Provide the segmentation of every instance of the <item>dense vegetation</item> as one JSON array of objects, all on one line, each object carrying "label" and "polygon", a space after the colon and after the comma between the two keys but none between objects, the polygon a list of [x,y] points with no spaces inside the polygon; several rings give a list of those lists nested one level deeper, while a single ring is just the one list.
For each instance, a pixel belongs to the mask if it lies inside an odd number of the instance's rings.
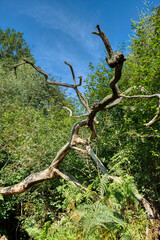
[{"label": "dense vegetation", "polygon": [[[109,181],[106,175],[102,175],[98,167],[92,162],[90,158],[76,152],[70,152],[62,166],[88,188],[84,194],[84,192],[61,179],[52,180],[36,185],[22,194],[0,199],[0,234],[12,240],[17,239],[56,239],[70,239],[74,240],[87,239],[93,240],[106,239],[146,239],[146,228],[153,229],[144,208],[134,196],[133,192],[141,193],[156,209],[160,209],[159,193],[160,185],[159,181],[160,177],[160,148],[159,135],[160,125],[158,121],[150,127],[144,126],[158,110],[157,105],[157,99],[128,99],[122,101],[119,105],[109,111],[99,113],[97,117],[100,123],[97,127],[97,138],[92,147],[111,175],[121,177],[122,181]],[[0,173],[1,177],[0,186],[12,185],[22,180],[31,173],[39,171],[46,168],[55,156],[57,152],[70,138],[70,131],[76,120],[68,117],[68,112],[59,106],[68,106],[76,111],[74,104],[59,87],[47,85],[43,77],[30,66],[24,64],[17,69],[17,77],[12,69],[13,65],[21,62],[24,57],[35,62],[29,48],[21,35],[14,30],[7,29],[6,31],[0,30],[0,90],[1,102],[0,117],[1,121],[0,130]],[[123,71],[122,77],[118,85],[122,92],[133,85],[139,87],[132,90],[131,94],[141,94],[142,87],[146,94],[158,93],[160,89],[160,7],[151,12],[147,11],[139,16],[139,21],[132,23],[133,34]],[[114,72],[109,69],[106,62],[101,59],[99,65],[94,66],[91,62],[89,66],[90,71],[86,80],[85,94],[90,104],[101,99],[112,91],[107,87]],[[152,230],[148,239],[154,239]],[[81,135],[88,134],[86,129]]]}]

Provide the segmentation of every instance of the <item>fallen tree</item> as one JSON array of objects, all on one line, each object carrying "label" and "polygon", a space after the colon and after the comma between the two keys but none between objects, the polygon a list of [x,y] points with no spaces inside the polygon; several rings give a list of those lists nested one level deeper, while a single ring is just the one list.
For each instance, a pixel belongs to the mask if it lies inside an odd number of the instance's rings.
[{"label": "fallen tree", "polygon": [[[113,78],[111,80],[109,85],[113,93],[104,98],[100,101],[96,102],[89,106],[88,102],[84,95],[77,89],[82,83],[82,76],[79,77],[79,83],[76,82],[75,75],[73,68],[69,63],[65,62],[65,64],[69,66],[71,71],[74,83],[73,85],[65,83],[54,82],[50,81],[48,76],[43,70],[38,67],[32,62],[25,59],[24,58],[24,62],[14,65],[15,74],[17,74],[17,68],[21,65],[27,64],[31,65],[34,69],[44,76],[47,83],[51,85],[56,85],[70,88],[74,89],[80,102],[83,106],[87,112],[87,114],[77,116],[73,116],[72,110],[67,107],[61,107],[67,110],[72,118],[80,118],[84,119],[75,123],[72,129],[70,140],[60,149],[50,165],[47,169],[32,174],[27,177],[22,181],[12,186],[6,187],[0,187],[0,194],[4,196],[8,196],[22,193],[36,184],[47,180],[56,178],[60,177],[70,182],[80,188],[84,191],[87,189],[81,185],[72,175],[63,170],[59,170],[60,165],[68,153],[72,151],[76,151],[80,152],[85,155],[89,155],[93,161],[97,164],[102,173],[107,175],[109,180],[113,181],[117,181],[121,182],[123,180],[115,176],[111,176],[97,156],[95,154],[91,148],[91,143],[96,137],[96,127],[99,123],[96,118],[97,113],[101,111],[108,110],[116,106],[125,98],[130,99],[139,98],[158,98],[158,113],[146,124],[146,128],[150,126],[159,118],[160,114],[160,94],[144,95],[136,95],[128,96],[127,94],[131,92],[137,86],[134,86],[121,93],[117,85],[121,77],[123,64],[126,60],[122,52],[114,53],[108,39],[104,33],[100,28],[97,24],[97,32],[93,32],[93,34],[98,35],[102,40],[108,53],[109,57],[106,57],[106,60],[110,68],[114,68],[115,70]],[[135,192],[134,197],[140,202],[141,202],[147,213],[151,223],[154,227],[154,233],[155,239],[158,239],[159,229],[157,219],[159,217],[158,212],[143,196]],[[79,136],[79,132],[81,128],[86,126],[90,129],[90,136],[87,138],[83,138]],[[144,91],[143,87],[141,90]]]}]

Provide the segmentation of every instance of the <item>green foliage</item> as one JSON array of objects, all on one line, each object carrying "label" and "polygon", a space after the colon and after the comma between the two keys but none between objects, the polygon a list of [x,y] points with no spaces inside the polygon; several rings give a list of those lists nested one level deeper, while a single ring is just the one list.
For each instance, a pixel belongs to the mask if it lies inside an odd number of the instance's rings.
[{"label": "green foliage", "polygon": [[[160,126],[158,122],[148,129],[143,125],[149,121],[157,114],[158,99],[140,99],[128,100],[123,100],[121,104],[111,110],[107,113],[100,113],[97,118],[101,124],[97,127],[98,137],[96,143],[94,143],[95,149],[98,155],[103,161],[104,165],[113,173],[119,176],[122,176],[127,173],[134,177],[140,191],[159,208],[159,180],[160,175],[159,168],[160,150],[159,139],[160,135],[159,134]],[[151,12],[147,10],[140,12],[139,19],[138,21],[132,21],[133,34],[131,40],[127,57],[124,68],[122,72],[122,78],[118,84],[121,92],[132,86],[142,87],[146,90],[143,92],[139,89],[133,89],[128,95],[159,93],[160,85],[160,73],[159,69],[160,51],[159,36],[160,38],[160,21],[159,8],[151,10]],[[101,60],[99,66],[93,66],[90,63],[90,71],[86,83],[86,91],[92,102],[101,100],[105,96],[108,94],[108,83],[111,79],[111,75],[105,75],[100,66],[108,72],[107,64]],[[104,76],[105,80],[105,86],[100,84]],[[98,91],[94,89],[98,87]],[[100,76],[99,80],[97,76]]]},{"label": "green foliage", "polygon": [[[49,86],[45,83],[44,78],[29,66],[24,66],[17,68],[17,79],[12,70],[8,73],[8,69],[4,68],[7,58],[4,54],[0,61],[0,86],[1,84],[0,93],[1,97],[0,106],[0,166],[1,169],[0,174],[1,177],[0,184],[6,186],[14,184],[19,182],[32,173],[37,172],[49,166],[56,155],[58,150],[63,146],[70,137],[70,129],[74,122],[69,117],[67,112],[61,109],[60,105],[71,104],[69,98],[67,101],[65,94],[57,87],[53,87]],[[50,182],[31,189],[28,193],[25,193],[20,196],[16,196],[5,198],[5,201],[0,200],[0,233],[3,233],[5,228],[5,223],[11,219],[14,222],[22,222],[30,216],[34,220],[43,223],[47,220],[52,219],[57,215],[57,206],[54,205],[55,201],[55,196],[54,187],[61,183],[54,181],[54,184]],[[12,63],[15,64],[16,60],[14,59]],[[19,231],[23,232],[23,228],[18,230]],[[55,209],[55,214],[53,214],[53,209]],[[7,234],[11,234],[9,230]],[[26,54],[24,50],[24,55]]]},{"label": "green foliage", "polygon": [[[5,73],[5,75],[2,74],[0,81],[1,86],[0,91],[1,99],[1,103],[5,104],[9,102],[10,104],[14,101],[18,101],[18,104],[25,105],[29,105],[37,108],[41,108],[44,107],[44,112],[46,107],[46,112],[50,105],[56,104],[63,105],[66,98],[66,97],[63,90],[62,92],[59,87],[55,86],[50,86],[45,82],[44,77],[37,73],[31,66],[25,65],[26,66],[22,66],[17,69],[17,78],[15,75],[13,70],[8,73]],[[50,81],[54,81],[52,77]],[[0,72],[1,74],[1,69]]]},{"label": "green foliage", "polygon": [[[24,108],[14,103],[1,108],[1,113],[3,117],[0,128],[1,133],[0,144],[1,148],[0,152],[1,180],[1,185],[5,186],[17,183],[32,173],[39,171],[49,166],[56,154],[58,149],[60,149],[69,137],[69,133],[71,121],[65,113],[58,109],[53,111],[51,108],[47,116],[43,112],[43,110],[36,110],[28,106]],[[16,215],[22,214],[22,219],[28,215],[33,214],[36,219],[43,219],[52,210],[49,210],[50,206],[53,202],[52,196],[54,187],[51,182],[47,184],[41,184],[39,187],[31,189],[29,193],[16,197],[5,198],[4,202],[0,201],[1,207],[1,218],[8,218],[15,211]],[[66,124],[61,128],[64,120]],[[22,209],[23,214],[19,212]],[[66,132],[62,131],[66,128]],[[22,207],[20,204],[21,201]],[[59,183],[55,183],[55,185]]]},{"label": "green foliage", "polygon": [[37,240],[46,239],[67,239],[65,240],[72,239],[112,239],[145,239],[145,230],[148,223],[146,214],[141,208],[136,200],[133,196],[133,192],[137,191],[132,177],[127,176],[119,183],[114,182],[110,184],[105,174],[100,180],[97,186],[98,193],[100,191],[100,197],[98,201],[93,199],[93,189],[89,201],[86,199],[89,197],[88,193],[82,193],[78,191],[76,187],[69,185],[64,185],[61,189],[58,186],[58,191],[62,191],[64,198],[64,209],[66,210],[59,221],[55,221],[54,223],[48,222],[41,228],[34,224],[33,227],[25,227],[30,236]]},{"label": "green foliage", "polygon": [[[23,38],[23,34],[14,30],[6,29],[4,32],[1,28],[0,31],[0,83],[1,87],[0,89],[1,103],[5,104],[9,102],[11,103],[18,100],[18,104],[26,105],[30,105],[38,108],[48,106],[52,103],[56,104],[63,105],[66,98],[64,91],[60,90],[59,86],[49,86],[45,81],[43,76],[35,71],[31,66],[27,65],[22,65],[17,68],[17,73],[16,76],[13,67],[16,63],[24,61],[21,59],[25,58],[34,62],[35,61],[32,55],[29,47]],[[50,77],[51,81],[54,81],[53,77]]]},{"label": "green foliage", "polygon": [[33,61],[34,60],[29,47],[23,38],[23,33],[17,32],[13,29],[7,28],[4,32],[1,28],[0,31],[0,64],[1,62],[4,69],[4,70],[8,69],[9,70],[11,69],[12,65],[18,63],[18,61],[23,59],[24,57],[29,59]]},{"label": "green foliage", "polygon": [[[143,125],[157,113],[157,99],[137,100],[123,100],[121,104],[107,113],[99,113],[97,117],[100,123],[97,127],[97,138],[92,147],[110,173],[117,176],[117,181],[110,183],[106,175],[101,178],[98,168],[92,162],[89,157],[85,157],[75,152],[68,154],[61,166],[65,170],[72,173],[81,183],[88,186],[86,194],[59,179],[39,184],[19,196],[7,197],[4,202],[0,195],[0,233],[5,233],[4,222],[10,219],[18,221],[19,231],[24,234],[26,230],[31,238],[39,240],[80,239],[95,240],[120,239],[124,240],[145,239],[148,222],[146,214],[133,195],[139,191],[158,208],[159,204],[159,179],[160,175],[159,168],[160,151],[159,134],[160,126],[158,122],[148,129]],[[15,63],[20,62],[24,57],[34,61],[28,46],[23,39],[22,34],[8,28],[6,31],[0,30],[0,94],[1,98],[0,121],[0,173],[1,177],[0,184],[6,186],[18,183],[32,173],[47,168],[54,158],[57,152],[70,138],[70,129],[76,121],[68,117],[68,113],[59,106],[65,105],[74,107],[71,102],[59,88],[48,86],[45,82],[43,77],[28,65],[22,65],[17,70],[17,79],[12,70],[8,72]],[[160,88],[159,76],[160,42],[160,20],[159,7],[151,12],[147,11],[141,13],[137,22],[133,21],[132,27],[134,31],[121,80],[118,84],[121,92],[134,85],[143,86],[146,90],[143,94],[157,93]],[[89,65],[90,72],[86,81],[86,94],[90,104],[101,99],[110,93],[109,82],[113,75],[113,71],[109,69],[105,61],[101,60],[97,66]],[[133,89],[130,94],[141,94],[141,89]],[[84,137],[89,133],[86,128],[79,133]]]},{"label": "green foliage", "polygon": [[130,84],[139,86],[140,85],[144,87],[150,93],[154,93],[159,91],[160,87],[159,78],[160,72],[159,68],[160,60],[160,44],[159,46],[160,38],[160,21],[159,8],[153,9],[151,13],[147,7],[146,10],[140,12],[139,19],[138,21],[132,21],[133,35],[131,39],[130,51],[125,66],[123,73],[122,82],[121,86]]},{"label": "green foliage", "polygon": [[[91,64],[90,62],[89,67],[90,72],[88,77],[85,81],[86,85],[84,86],[85,90],[86,88],[85,95],[90,103],[92,103],[99,100],[100,99],[102,99],[107,95],[111,93],[111,91],[109,87],[109,82],[113,75],[113,70],[110,69],[105,62],[101,59],[100,58],[100,62],[97,66],[93,66],[92,62]],[[106,86],[105,90],[104,91],[104,86]],[[93,93],[94,91],[94,95]]]}]

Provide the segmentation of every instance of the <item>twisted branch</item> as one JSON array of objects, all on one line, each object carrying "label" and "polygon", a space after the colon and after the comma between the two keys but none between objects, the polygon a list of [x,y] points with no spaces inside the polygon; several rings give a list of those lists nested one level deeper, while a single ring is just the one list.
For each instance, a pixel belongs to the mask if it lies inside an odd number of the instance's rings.
[{"label": "twisted branch", "polygon": [[[126,96],[125,94],[130,92],[134,87],[127,89],[122,95],[116,85],[121,77],[122,70],[123,64],[126,59],[121,51],[115,54],[112,49],[109,41],[104,32],[100,29],[99,25],[96,26],[98,32],[93,32],[93,34],[100,36],[103,42],[110,58],[106,57],[106,60],[110,68],[115,68],[115,72],[113,77],[110,82],[110,87],[113,93],[107,96],[99,102],[94,103],[90,108],[86,99],[78,89],[78,86],[81,86],[82,82],[82,76],[79,77],[79,82],[77,85],[75,78],[75,74],[73,68],[69,63],[65,62],[64,63],[69,66],[71,71],[74,83],[73,85],[65,83],[53,82],[49,81],[48,75],[44,71],[28,60],[24,59],[24,62],[15,65],[14,68],[17,77],[17,73],[16,71],[18,67],[24,64],[29,64],[37,71],[44,76],[47,83],[52,85],[65,86],[63,87],[73,88],[76,92],[77,96],[84,107],[87,111],[89,113],[84,115],[78,116],[73,116],[72,111],[66,107],[61,108],[66,109],[70,112],[70,117],[87,117],[86,119],[81,121],[74,124],[69,142],[61,148],[52,162],[48,168],[40,172],[34,173],[25,178],[23,181],[10,187],[0,187],[0,194],[7,196],[15,194],[19,194],[25,191],[34,185],[41,182],[46,180],[55,178],[60,176],[64,179],[69,180],[76,185],[81,186],[74,177],[70,177],[69,174],[59,170],[59,166],[65,157],[70,151],[75,150],[80,152],[84,154],[88,154],[96,163],[104,174],[107,174],[112,180],[116,180],[111,176],[110,176],[104,166],[98,158],[91,149],[89,143],[96,137],[95,124],[97,124],[96,117],[97,112],[115,107],[121,102],[123,98],[133,99],[134,98],[159,98],[158,113],[146,126],[149,126],[155,122],[160,116],[160,94],[146,95],[142,95]],[[135,196],[143,205],[153,220],[154,214],[151,208],[149,203],[140,195],[135,194]],[[89,127],[91,134],[88,139],[83,139],[78,136],[80,128],[85,126]],[[77,147],[77,145],[81,145],[84,149]]]},{"label": "twisted branch", "polygon": [[109,41],[104,32],[102,32],[98,24],[96,27],[98,30],[98,32],[92,32],[92,33],[100,36],[104,44],[109,55],[110,59],[107,58],[107,56],[106,56],[106,60],[108,64],[111,68],[115,68],[115,73],[113,78],[111,79],[110,84],[110,88],[112,89],[113,93],[114,96],[115,94],[115,97],[118,97],[119,93],[118,87],[114,85],[120,80],[121,76],[121,72],[123,65],[124,61],[126,61],[126,59],[123,54],[123,53],[119,51],[115,55],[111,47],[111,45]]},{"label": "twisted branch", "polygon": [[67,107],[63,106],[60,107],[63,109],[65,109],[69,111],[70,115],[71,118],[75,118],[86,117],[88,116],[88,114],[76,115],[78,116],[73,116],[73,113],[71,109]]},{"label": "twisted branch", "polygon": [[150,126],[156,121],[157,121],[160,116],[160,94],[145,95],[139,95],[127,96],[123,94],[121,94],[119,95],[123,98],[133,99],[131,98],[154,98],[158,97],[159,99],[158,108],[158,112],[154,118],[149,122],[146,124],[144,125],[146,126]]}]

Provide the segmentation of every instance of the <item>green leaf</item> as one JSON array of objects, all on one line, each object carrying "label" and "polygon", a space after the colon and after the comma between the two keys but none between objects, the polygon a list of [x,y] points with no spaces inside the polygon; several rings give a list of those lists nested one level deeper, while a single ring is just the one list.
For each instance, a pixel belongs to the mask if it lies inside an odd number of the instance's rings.
[{"label": "green leaf", "polygon": [[0,194],[0,200],[4,201],[4,198],[2,194]]}]

